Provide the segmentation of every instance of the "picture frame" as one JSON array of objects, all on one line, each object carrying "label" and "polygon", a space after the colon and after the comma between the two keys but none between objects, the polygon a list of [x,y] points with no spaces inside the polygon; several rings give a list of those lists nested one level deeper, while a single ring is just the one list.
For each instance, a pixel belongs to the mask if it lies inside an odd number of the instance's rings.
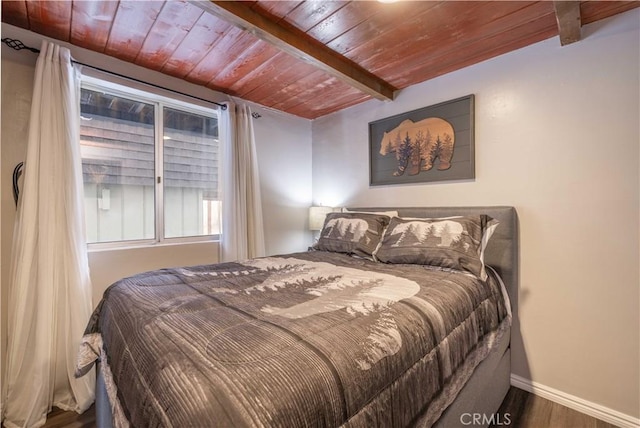
[{"label": "picture frame", "polygon": [[436,182],[475,179],[474,105],[474,94],[463,97],[375,121],[369,123],[369,150],[370,186]]}]

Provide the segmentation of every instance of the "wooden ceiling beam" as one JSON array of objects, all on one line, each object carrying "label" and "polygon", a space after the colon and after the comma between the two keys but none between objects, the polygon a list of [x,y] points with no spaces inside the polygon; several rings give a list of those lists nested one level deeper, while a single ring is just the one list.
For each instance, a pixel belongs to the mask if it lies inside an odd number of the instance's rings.
[{"label": "wooden ceiling beam", "polygon": [[318,68],[365,93],[379,100],[393,100],[397,89],[387,82],[366,70],[356,63],[332,50],[295,27],[288,25],[281,25],[250,8],[251,3],[238,1],[212,1],[191,1],[194,5],[234,25],[275,46],[281,50]]},{"label": "wooden ceiling beam", "polygon": [[581,24],[580,1],[553,1],[561,45],[564,46],[579,41],[581,37]]}]

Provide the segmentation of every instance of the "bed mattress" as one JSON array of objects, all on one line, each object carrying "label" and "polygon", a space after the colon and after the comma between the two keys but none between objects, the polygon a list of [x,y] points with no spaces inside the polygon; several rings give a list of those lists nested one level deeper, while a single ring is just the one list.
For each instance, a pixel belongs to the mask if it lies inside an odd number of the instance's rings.
[{"label": "bed mattress", "polygon": [[101,358],[116,426],[383,426],[432,425],[456,396],[477,365],[491,352],[510,326],[510,317],[502,286],[492,273],[485,282],[470,274],[415,265],[386,264],[330,252],[313,251],[232,263],[160,270],[126,278],[109,287],[86,329],[78,374]]}]

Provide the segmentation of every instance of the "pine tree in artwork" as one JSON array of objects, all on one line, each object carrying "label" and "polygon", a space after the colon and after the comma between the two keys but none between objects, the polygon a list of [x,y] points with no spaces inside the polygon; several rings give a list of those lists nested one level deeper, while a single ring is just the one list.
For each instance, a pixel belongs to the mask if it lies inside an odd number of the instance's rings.
[{"label": "pine tree in artwork", "polygon": [[328,291],[331,295],[331,299],[337,306],[343,305],[348,313],[352,315],[359,314],[367,315],[372,311],[372,307],[365,305],[362,301],[362,295],[366,295],[371,290],[382,285],[382,280],[378,279],[369,279],[353,283],[349,286],[338,288],[333,288]]},{"label": "pine tree in artwork", "polygon": [[427,128],[426,134],[422,143],[422,148],[421,150],[425,158],[432,144],[432,138],[430,130]]},{"label": "pine tree in artwork", "polygon": [[395,319],[393,312],[389,307],[380,305],[371,314],[368,318],[369,322],[367,337],[355,361],[362,370],[368,370],[384,357],[395,354],[401,346],[402,342]]},{"label": "pine tree in artwork", "polygon": [[403,246],[410,246],[420,244],[420,240],[419,235],[420,234],[418,226],[414,224],[410,224],[402,235],[401,242]]},{"label": "pine tree in artwork", "polygon": [[412,141],[407,131],[405,138],[401,142],[397,150],[398,160],[398,170],[392,175],[399,176],[403,175],[408,164],[413,149],[412,145]]},{"label": "pine tree in artwork", "polygon": [[403,154],[402,156],[407,159],[409,158],[413,150],[413,146],[411,137],[410,137],[408,132],[407,132],[405,137],[402,141],[401,148],[401,150]]},{"label": "pine tree in artwork", "polygon": [[391,153],[393,150],[393,145],[390,138],[389,138],[385,147],[385,153]]},{"label": "pine tree in artwork", "polygon": [[431,132],[427,128],[427,133],[425,139],[423,155],[425,160],[425,163],[423,167],[423,170],[427,171],[432,169],[434,160],[435,162],[437,145],[433,140]]},{"label": "pine tree in artwork", "polygon": [[295,282],[292,289],[312,295],[316,296],[319,294],[322,294],[317,291],[325,288],[330,284],[339,283],[342,276],[340,275],[332,275],[334,276],[322,277],[320,276],[316,277],[312,277],[309,279],[300,279]]},{"label": "pine tree in artwork", "polygon": [[450,160],[451,161],[453,155],[454,145],[451,135],[445,133],[442,141],[440,145],[439,158],[439,165],[438,170],[444,170],[449,169],[451,166]]},{"label": "pine tree in artwork", "polygon": [[434,233],[434,229],[432,224],[427,224],[429,225],[423,225],[420,232],[421,232],[420,237],[421,242],[426,242],[429,236],[433,234]]},{"label": "pine tree in artwork", "polygon": [[346,241],[355,241],[355,236],[354,225],[353,223],[349,223],[343,235],[343,239]]},{"label": "pine tree in artwork", "polygon": [[400,147],[402,144],[402,138],[400,132],[401,131],[398,131],[394,140],[394,145],[396,148],[396,158],[399,162],[401,156]]},{"label": "pine tree in artwork", "polygon": [[342,237],[342,234],[340,228],[341,223],[340,220],[336,220],[330,230],[328,236],[327,234],[327,238],[332,239],[338,239]]},{"label": "pine tree in artwork", "polygon": [[451,229],[448,222],[445,222],[443,228],[442,228],[440,233],[441,243],[442,246],[450,246],[453,240],[453,235]]},{"label": "pine tree in artwork", "polygon": [[438,159],[441,157],[442,147],[442,141],[440,137],[440,135],[437,135],[433,150],[433,160]]},{"label": "pine tree in artwork", "polygon": [[436,236],[436,233],[435,226],[432,224],[428,227],[426,235],[423,241],[427,246],[434,247],[440,245],[442,239],[438,236]]},{"label": "pine tree in artwork", "polygon": [[410,164],[409,175],[415,175],[419,173],[421,168],[423,148],[423,142],[425,138],[424,134],[421,129],[416,132],[414,141],[412,143],[412,150]]},{"label": "pine tree in artwork", "polygon": [[398,159],[398,168],[397,175],[402,175],[407,167],[409,163],[409,159],[411,159],[411,152],[413,151],[413,147],[411,143],[411,137],[409,137],[408,131],[402,142],[398,148],[398,152],[400,152],[400,159]]}]

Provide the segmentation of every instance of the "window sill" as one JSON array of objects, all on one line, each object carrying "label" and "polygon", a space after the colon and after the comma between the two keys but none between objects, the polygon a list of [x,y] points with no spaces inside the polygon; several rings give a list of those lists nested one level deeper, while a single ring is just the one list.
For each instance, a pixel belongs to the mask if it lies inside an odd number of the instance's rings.
[{"label": "window sill", "polygon": [[217,239],[201,240],[186,240],[174,241],[152,242],[111,243],[106,243],[88,244],[87,253],[95,253],[115,251],[140,250],[149,249],[157,249],[169,247],[191,246],[200,245],[219,245],[220,241]]}]

